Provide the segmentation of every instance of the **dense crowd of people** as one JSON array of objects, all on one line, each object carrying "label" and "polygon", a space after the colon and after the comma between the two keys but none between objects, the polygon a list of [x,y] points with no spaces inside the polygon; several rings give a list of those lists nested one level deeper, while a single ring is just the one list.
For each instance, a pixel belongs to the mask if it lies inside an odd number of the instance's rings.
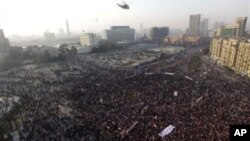
[{"label": "dense crowd of people", "polygon": [[[77,74],[64,76],[56,71],[56,76],[41,72],[34,76],[30,74],[35,70],[29,70],[22,80],[25,81],[38,79],[39,81],[36,86],[31,82],[29,86],[27,81],[21,87],[14,85],[16,93],[21,92],[33,95],[33,99],[28,105],[26,111],[26,116],[21,133],[21,140],[26,140],[49,141],[55,140],[62,141],[95,141],[128,140],[143,141],[148,140],[153,141],[162,140],[159,134],[166,126],[173,125],[176,127],[164,140],[195,140],[206,141],[219,140],[223,141],[229,140],[229,124],[250,124],[250,110],[249,95],[247,95],[250,90],[249,83],[243,85],[238,81],[226,81],[224,77],[217,74],[212,71],[202,77],[189,74],[194,79],[187,79],[186,74],[182,72],[183,66],[170,64],[173,62],[177,62],[184,58],[176,57],[163,60],[164,63],[168,64],[168,68],[164,67],[161,68],[162,64],[156,62],[135,68],[123,70],[110,67],[101,66],[90,60],[84,60],[80,57],[72,58],[61,66],[67,66],[60,71],[68,70],[71,71],[75,69],[81,73]],[[79,65],[81,69],[73,67]]]},{"label": "dense crowd of people", "polygon": [[[241,88],[243,91],[239,90],[239,87],[242,87],[240,83],[235,83],[229,84],[223,80],[216,79],[216,84],[213,80],[215,76],[199,82],[187,80],[184,76],[170,76],[162,74],[145,75],[145,73],[138,74],[129,79],[119,78],[125,72],[121,72],[121,74],[113,72],[112,74],[117,75],[117,79],[110,81],[102,80],[97,82],[103,84],[98,87],[91,82],[85,84],[87,80],[82,80],[80,85],[74,87],[69,97],[75,101],[75,108],[77,117],[81,120],[81,123],[85,123],[85,127],[91,127],[94,133],[98,133],[99,138],[106,140],[161,140],[158,134],[166,127],[171,124],[176,126],[175,132],[166,139],[173,140],[194,140],[198,138],[201,140],[208,140],[212,139],[219,140],[228,140],[229,135],[228,130],[230,124],[236,124],[249,123],[250,121],[248,108],[250,108],[248,103],[249,97],[245,96],[247,87]],[[139,123],[131,130],[129,130],[132,125],[137,122]],[[174,91],[178,91],[178,95],[174,96]],[[80,91],[85,88],[88,91]]]}]

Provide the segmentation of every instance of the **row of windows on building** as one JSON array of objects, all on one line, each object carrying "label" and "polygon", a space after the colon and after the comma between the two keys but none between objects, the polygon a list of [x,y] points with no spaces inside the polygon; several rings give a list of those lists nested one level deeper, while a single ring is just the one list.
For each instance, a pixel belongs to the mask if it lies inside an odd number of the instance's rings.
[{"label": "row of windows on building", "polygon": [[215,36],[220,37],[233,37],[238,38],[245,37],[246,35],[246,34],[245,30],[247,21],[247,17],[240,17],[236,18],[236,19],[235,23],[231,25],[221,26],[218,28],[215,34]]}]

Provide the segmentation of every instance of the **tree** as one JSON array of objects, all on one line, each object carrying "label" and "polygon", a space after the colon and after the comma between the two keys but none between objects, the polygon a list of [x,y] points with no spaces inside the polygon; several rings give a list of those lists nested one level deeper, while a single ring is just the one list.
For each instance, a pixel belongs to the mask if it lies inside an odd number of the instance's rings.
[{"label": "tree", "polygon": [[76,55],[77,53],[77,48],[74,46],[72,46],[71,49],[71,54]]},{"label": "tree", "polygon": [[116,44],[110,41],[106,40],[101,40],[98,45],[98,48],[94,48],[92,51],[93,53],[104,52],[114,49],[116,46]]},{"label": "tree", "polygon": [[13,67],[17,67],[21,65],[23,57],[23,51],[21,47],[11,47],[9,51],[9,54],[6,59],[2,60],[0,63],[0,71],[6,70]]},{"label": "tree", "polygon": [[115,47],[115,44],[113,42],[106,40],[101,40],[98,45],[99,48],[105,50],[109,50]]},{"label": "tree", "polygon": [[[34,56],[34,52],[32,48],[33,47],[27,47],[27,50],[25,52],[25,57],[29,58],[33,58]],[[36,47],[38,46],[33,46]]]},{"label": "tree", "polygon": [[22,47],[11,47],[9,51],[9,54],[7,58],[12,60],[21,58],[23,55],[23,51]]},{"label": "tree", "polygon": [[66,52],[67,44],[64,44],[60,45],[58,49],[59,53],[59,57],[61,58],[65,58],[66,56]]},{"label": "tree", "polygon": [[43,59],[42,60],[46,62],[50,61],[51,60],[51,56],[48,50],[47,49],[44,53]]}]

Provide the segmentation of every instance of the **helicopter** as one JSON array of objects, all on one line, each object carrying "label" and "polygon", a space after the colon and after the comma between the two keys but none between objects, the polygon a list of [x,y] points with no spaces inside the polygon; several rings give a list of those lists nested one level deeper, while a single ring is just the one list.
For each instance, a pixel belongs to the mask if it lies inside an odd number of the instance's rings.
[{"label": "helicopter", "polygon": [[118,4],[120,3],[116,4],[121,8],[127,10],[129,9],[129,5],[123,1],[123,4]]}]

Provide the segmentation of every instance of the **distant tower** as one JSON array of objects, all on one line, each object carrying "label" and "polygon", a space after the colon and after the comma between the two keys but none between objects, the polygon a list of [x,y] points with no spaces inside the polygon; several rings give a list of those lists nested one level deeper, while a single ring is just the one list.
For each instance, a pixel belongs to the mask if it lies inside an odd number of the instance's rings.
[{"label": "distant tower", "polygon": [[67,31],[67,35],[70,36],[70,32],[69,27],[68,20],[66,20],[66,25]]},{"label": "distant tower", "polygon": [[140,27],[140,32],[142,33],[140,33],[142,38],[143,34],[143,24],[141,22]]},{"label": "distant tower", "polygon": [[200,23],[201,15],[199,14],[195,14],[197,15],[190,15],[189,27],[189,31],[188,31],[190,35],[199,35],[200,33]]},{"label": "distant tower", "polygon": [[239,37],[243,37],[245,35],[245,31],[247,19],[247,17],[237,17],[236,22],[239,26],[238,35]]}]

